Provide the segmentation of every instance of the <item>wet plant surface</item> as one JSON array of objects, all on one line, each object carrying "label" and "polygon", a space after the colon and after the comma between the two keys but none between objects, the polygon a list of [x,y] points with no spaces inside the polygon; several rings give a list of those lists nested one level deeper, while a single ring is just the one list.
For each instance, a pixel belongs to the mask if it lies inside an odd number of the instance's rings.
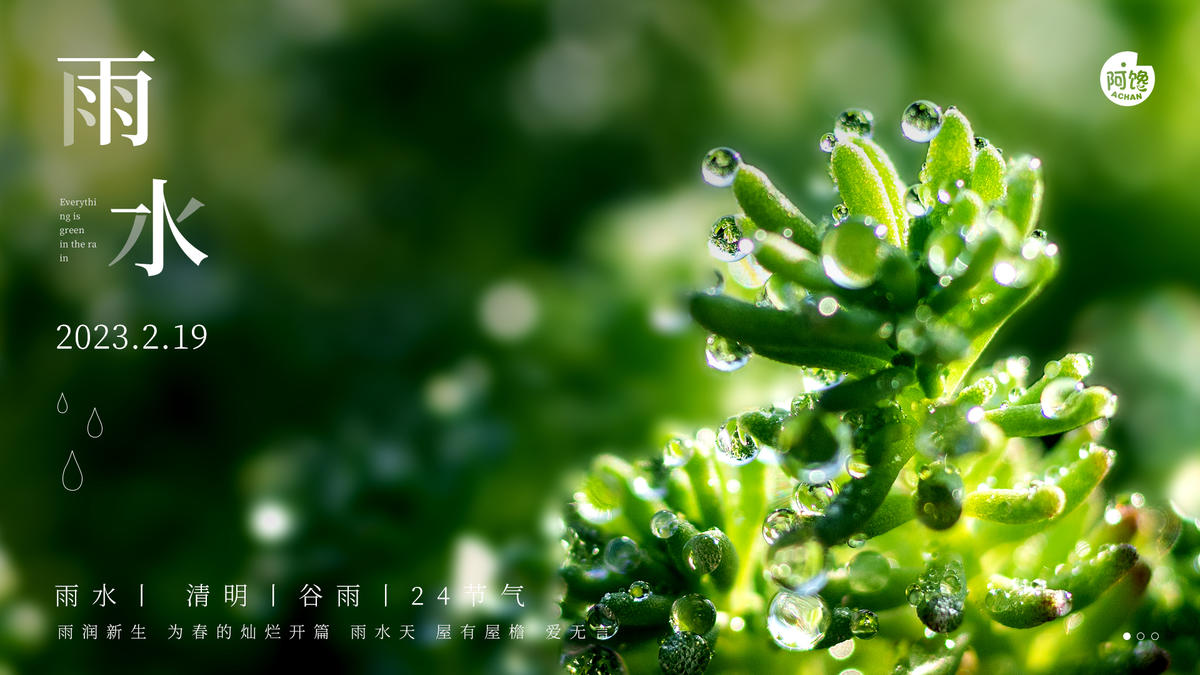
[{"label": "wet plant surface", "polygon": [[1043,191],[1040,161],[1030,156],[1007,157],[973,129],[961,111],[918,100],[903,111],[899,125],[907,140],[929,145],[917,182],[905,183],[886,152],[872,140],[876,118],[868,111],[849,108],[820,140],[841,200],[828,219],[811,220],[733,148],[714,148],[701,162],[703,181],[730,190],[740,210],[717,218],[708,230],[710,251],[732,281],[690,296],[691,317],[710,332],[705,356],[712,369],[731,373],[758,357],[797,367],[795,395],[670,440],[659,455],[631,463],[612,455],[599,456],[564,514],[563,617],[582,624],[587,639],[570,641],[561,662],[571,673],[836,672],[851,667],[863,672],[1164,672],[1174,658],[1195,655],[1195,638],[1132,639],[1121,634],[1135,610],[1170,602],[1150,587],[1151,577],[1171,579],[1172,552],[1185,528],[1170,511],[1150,508],[1138,494],[1109,500],[1100,486],[1117,457],[1102,441],[1118,397],[1090,381],[1092,358],[1071,353],[1036,370],[1024,356],[983,364],[978,359],[1004,322],[1040,292],[1057,271],[1059,248],[1038,223]]}]

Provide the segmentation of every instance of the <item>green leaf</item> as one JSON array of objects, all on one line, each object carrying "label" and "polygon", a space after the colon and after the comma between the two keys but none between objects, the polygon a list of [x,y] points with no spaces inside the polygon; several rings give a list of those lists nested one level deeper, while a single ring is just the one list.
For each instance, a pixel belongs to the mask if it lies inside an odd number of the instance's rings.
[{"label": "green leaf", "polygon": [[1047,484],[1041,484],[1027,489],[994,489],[980,490],[967,495],[963,504],[964,514],[979,519],[1008,524],[1021,524],[1051,519],[1061,513],[1065,503],[1065,494],[1058,486]]},{"label": "green leaf", "polygon": [[950,108],[945,111],[942,128],[930,143],[924,168],[921,173],[922,181],[928,183],[936,191],[959,180],[967,181],[971,178],[974,153],[974,135],[970,124],[966,117],[955,108]]},{"label": "green leaf", "polygon": [[999,150],[989,143],[975,154],[974,168],[970,183],[971,188],[987,203],[1004,199],[1007,192],[1007,188],[1005,180],[1006,167],[1005,162]]},{"label": "green leaf", "polygon": [[1013,579],[999,575],[992,575],[981,604],[985,613],[998,623],[1014,628],[1031,628],[1066,615],[1071,610],[1071,596],[1067,591],[1052,588],[1023,579]]},{"label": "green leaf", "polygon": [[868,217],[887,227],[887,241],[895,246],[902,246],[902,223],[893,209],[884,181],[863,148],[853,143],[838,143],[833,150],[831,160],[832,170],[839,193],[851,216]]},{"label": "green leaf", "polygon": [[889,241],[895,246],[902,248],[907,242],[908,218],[908,212],[905,206],[905,199],[906,187],[890,158],[882,148],[871,140],[857,135],[850,140],[862,148],[881,179],[892,213],[896,216],[897,236],[895,240],[889,235]]},{"label": "green leaf", "polygon": [[757,226],[766,230],[781,233],[790,230],[794,241],[810,251],[819,252],[819,231],[816,225],[803,214],[782,192],[777,189],[760,169],[751,165],[743,164],[737,174],[733,184],[734,195],[745,214],[753,220]]},{"label": "green leaf", "polygon": [[1007,197],[1002,209],[1005,216],[1015,225],[1022,236],[1028,235],[1036,226],[1040,213],[1044,187],[1040,160],[1029,156],[1021,156],[1008,165],[1006,178],[1007,188]]},{"label": "green leaf", "polygon": [[842,365],[851,372],[873,369],[887,364],[896,353],[879,334],[883,318],[864,309],[842,308],[825,317],[817,306],[806,304],[796,311],[783,311],[740,301],[724,296],[696,293],[691,297],[690,310],[697,322],[711,331],[749,346],[766,357],[804,365],[810,360],[820,367],[836,367]]},{"label": "green leaf", "polygon": [[1135,548],[1126,542],[1121,544],[1101,546],[1096,552],[1050,579],[1049,585],[1070,592],[1072,596],[1072,611],[1078,611],[1088,606],[1120,579],[1138,560],[1138,554]]},{"label": "green leaf", "polygon": [[987,411],[986,418],[998,426],[1010,437],[1039,437],[1062,433],[1082,426],[1097,419],[1110,417],[1115,413],[1116,397],[1105,387],[1090,387],[1073,394],[1068,398],[1063,409],[1053,417],[1046,416],[1040,403],[1021,405],[1012,405]]}]

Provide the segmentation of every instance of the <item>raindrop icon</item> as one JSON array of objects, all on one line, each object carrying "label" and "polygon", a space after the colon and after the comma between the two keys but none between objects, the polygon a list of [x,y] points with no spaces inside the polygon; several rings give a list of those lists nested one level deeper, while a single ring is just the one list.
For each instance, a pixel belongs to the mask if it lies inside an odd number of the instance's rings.
[{"label": "raindrop icon", "polygon": [[62,475],[62,485],[68,491],[73,492],[77,491],[82,487],[83,481],[83,473],[73,450],[71,451],[63,470]]},{"label": "raindrop icon", "polygon": [[98,438],[103,434],[103,424],[99,416],[97,409],[94,407],[86,427],[88,435],[93,439]]},{"label": "raindrop icon", "polygon": [[60,397],[57,403],[57,412],[60,414],[65,414],[68,410],[68,404],[65,398],[65,393],[60,393]]}]

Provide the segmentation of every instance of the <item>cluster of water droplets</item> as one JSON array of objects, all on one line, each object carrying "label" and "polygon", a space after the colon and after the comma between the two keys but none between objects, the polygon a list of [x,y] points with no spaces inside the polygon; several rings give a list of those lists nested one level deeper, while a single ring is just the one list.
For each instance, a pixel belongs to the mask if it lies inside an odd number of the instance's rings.
[{"label": "cluster of water droplets", "polygon": [[962,561],[956,556],[944,561],[938,556],[932,556],[928,563],[924,572],[905,590],[909,604],[915,607],[919,618],[929,630],[938,633],[948,633],[957,629],[963,623],[966,592],[966,578]]}]

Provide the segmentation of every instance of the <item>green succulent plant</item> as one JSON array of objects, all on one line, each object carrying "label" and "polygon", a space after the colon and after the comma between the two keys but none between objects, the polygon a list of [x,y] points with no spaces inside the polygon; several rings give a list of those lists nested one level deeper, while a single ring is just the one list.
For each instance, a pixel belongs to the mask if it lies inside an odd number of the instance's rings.
[{"label": "green succulent plant", "polygon": [[1117,456],[1099,443],[1118,400],[1104,387],[1086,385],[1093,364],[1086,354],[1069,354],[1031,375],[1029,360],[1019,356],[982,366],[976,362],[999,328],[1053,277],[1059,249],[1037,225],[1043,189],[1039,160],[1007,157],[973,130],[963,113],[918,100],[903,113],[903,135],[929,146],[918,182],[907,187],[886,152],[872,140],[873,117],[867,111],[847,110],[821,140],[841,200],[830,223],[809,220],[764,174],[727,147],[712,150],[701,165],[707,183],[731,188],[741,211],[715,221],[708,245],[735,283],[690,296],[691,315],[710,332],[706,353],[712,367],[733,372],[754,355],[799,367],[794,399],[735,414],[714,427],[668,440],[662,454],[633,464],[611,454],[597,457],[565,515],[562,614],[583,625],[586,639],[569,641],[561,660],[571,673],[832,672],[1162,672],[1170,661],[1157,643],[1115,637],[1145,593],[1152,571],[1167,555],[1180,523],[1132,498],[1107,503],[1099,487]]}]

